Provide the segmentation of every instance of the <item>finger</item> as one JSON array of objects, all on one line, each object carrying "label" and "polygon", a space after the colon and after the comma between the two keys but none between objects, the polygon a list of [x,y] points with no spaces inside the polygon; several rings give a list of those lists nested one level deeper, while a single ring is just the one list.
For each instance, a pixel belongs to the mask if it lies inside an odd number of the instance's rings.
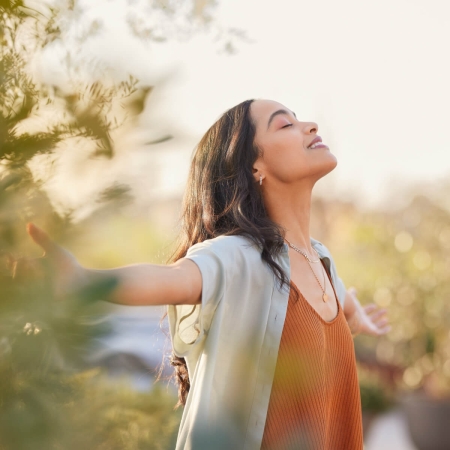
[{"label": "finger", "polygon": [[36,244],[40,246],[46,253],[50,253],[55,250],[57,246],[49,237],[46,232],[38,227],[32,223],[27,223],[27,231],[30,236]]},{"label": "finger", "polygon": [[386,315],[387,311],[386,309],[382,309],[380,310],[379,310],[371,312],[370,317],[372,321],[376,321],[380,319],[382,317]]},{"label": "finger", "polygon": [[386,333],[384,330],[381,330],[377,328],[373,327],[369,329],[364,333],[370,336],[377,336],[377,337],[382,335]]},{"label": "finger", "polygon": [[363,307],[364,311],[368,314],[372,313],[373,312],[379,308],[377,304],[371,303],[372,304],[364,305]]},{"label": "finger", "polygon": [[389,320],[387,319],[383,319],[381,320],[380,320],[376,322],[374,322],[375,324],[378,328],[382,328],[386,326],[389,322]]}]

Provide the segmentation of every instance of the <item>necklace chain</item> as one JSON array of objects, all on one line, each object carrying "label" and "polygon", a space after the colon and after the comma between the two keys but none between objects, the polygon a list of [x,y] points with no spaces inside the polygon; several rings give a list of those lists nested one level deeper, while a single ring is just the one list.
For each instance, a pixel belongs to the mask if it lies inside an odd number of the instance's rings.
[{"label": "necklace chain", "polygon": [[324,274],[323,287],[319,280],[311,264],[312,263],[316,263],[320,262],[320,257],[318,260],[314,260],[310,259],[308,255],[301,249],[297,247],[291,243],[286,239],[285,239],[289,246],[299,253],[303,255],[307,261],[310,268],[314,276],[322,291],[322,300],[326,303],[328,299],[328,295],[326,293],[326,282],[325,271],[322,265],[322,268],[323,276]]},{"label": "necklace chain", "polygon": [[[288,241],[289,240],[285,239],[289,246],[305,257],[309,263],[319,263],[321,259],[313,260],[308,256],[306,252],[296,246]],[[315,249],[314,250],[315,252]],[[316,253],[317,255],[317,252]]]}]

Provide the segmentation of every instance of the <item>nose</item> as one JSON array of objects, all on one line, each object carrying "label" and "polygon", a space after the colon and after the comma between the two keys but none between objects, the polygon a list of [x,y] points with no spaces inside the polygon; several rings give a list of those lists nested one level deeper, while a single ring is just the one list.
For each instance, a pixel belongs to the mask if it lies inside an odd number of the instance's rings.
[{"label": "nose", "polygon": [[304,125],[304,132],[307,134],[315,134],[318,132],[318,128],[319,128],[317,124],[313,122],[305,122]]}]

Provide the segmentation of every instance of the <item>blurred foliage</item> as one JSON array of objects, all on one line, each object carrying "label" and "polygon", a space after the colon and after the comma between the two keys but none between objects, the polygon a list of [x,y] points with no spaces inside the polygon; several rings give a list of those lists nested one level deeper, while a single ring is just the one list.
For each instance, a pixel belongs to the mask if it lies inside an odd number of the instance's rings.
[{"label": "blurred foliage", "polygon": [[370,370],[359,365],[358,366],[358,376],[360,388],[362,410],[365,412],[376,413],[380,413],[385,411],[391,407],[394,403],[395,395],[393,387],[388,385],[384,379],[376,371]]},{"label": "blurred foliage", "polygon": [[138,0],[128,5],[126,20],[133,34],[142,39],[147,39],[162,43],[170,38],[186,39],[200,28],[213,23],[213,9],[217,5],[217,1],[213,0]]},{"label": "blurred foliage", "polygon": [[46,450],[56,449],[75,450],[82,448],[100,450],[136,450],[140,449],[159,450],[174,448],[175,434],[180,418],[180,414],[173,411],[174,398],[159,387],[150,392],[139,392],[132,390],[128,384],[111,383],[97,371],[85,372],[63,377],[59,374],[49,374],[45,377],[33,377],[17,373],[1,367],[2,389],[2,412],[0,420],[0,449],[27,450],[31,448]]},{"label": "blurred foliage", "polygon": [[[440,398],[450,396],[450,277],[450,211],[441,205],[438,197],[432,199],[423,195],[418,187],[409,204],[394,210],[389,204],[376,210],[362,209],[351,203],[317,200],[314,207],[316,235],[327,243],[333,252],[340,274],[347,286],[356,286],[360,301],[364,304],[374,302],[380,306],[388,308],[392,329],[387,335],[376,339],[364,336],[356,337],[355,344],[359,352],[374,353],[379,366],[395,366],[401,369],[400,376],[396,376],[397,385],[402,389],[423,389],[430,395]],[[440,196],[445,200],[449,195],[448,186],[440,186]]]},{"label": "blurred foliage", "polygon": [[[44,181],[35,178],[29,164],[38,155],[50,157],[73,143],[89,145],[92,158],[112,158],[115,152],[114,134],[118,129],[132,126],[142,111],[151,87],[141,86],[133,76],[122,82],[112,82],[105,79],[87,84],[73,83],[70,89],[65,91],[38,83],[33,77],[31,62],[33,55],[59,37],[58,11],[38,2],[39,10],[29,7],[27,2],[1,0],[0,5],[0,319],[0,450],[45,449],[163,449],[172,447],[180,416],[172,410],[176,401],[173,395],[157,387],[148,393],[136,392],[126,385],[112,385],[99,371],[86,371],[84,357],[90,341],[108,330],[95,320],[96,301],[103,298],[116,282],[112,279],[75,292],[63,302],[56,302],[53,290],[52,274],[42,258],[31,259],[21,256],[36,251],[25,232],[25,223],[36,221],[64,246],[76,238],[76,228],[72,222],[70,210],[65,216],[57,215],[43,188]],[[128,187],[120,184],[113,184],[98,195],[99,210],[111,211],[131,200]]]},{"label": "blurred foliage", "polygon": [[[0,9],[0,37],[2,44],[0,52],[0,233],[2,250],[16,249],[20,240],[16,233],[23,233],[23,227],[18,225],[30,220],[42,219],[53,236],[60,237],[69,230],[70,210],[65,217],[58,217],[53,211],[52,206],[41,188],[44,181],[33,178],[29,162],[38,155],[46,155],[49,159],[54,154],[75,143],[78,147],[89,146],[93,158],[111,158],[114,154],[114,143],[112,135],[116,130],[133,124],[136,117],[142,112],[146,98],[151,91],[150,87],[138,86],[138,80],[131,76],[127,80],[115,83],[104,80],[83,85],[79,83],[64,92],[55,87],[38,84],[33,78],[30,63],[32,56],[47,44],[48,35],[45,31],[55,22],[58,12],[54,9],[46,9],[47,14],[23,7],[22,2],[4,2]],[[127,194],[127,187],[114,185],[99,195],[98,202],[109,202],[113,199],[123,199]],[[58,29],[53,29],[52,34],[55,39],[58,34]]]}]

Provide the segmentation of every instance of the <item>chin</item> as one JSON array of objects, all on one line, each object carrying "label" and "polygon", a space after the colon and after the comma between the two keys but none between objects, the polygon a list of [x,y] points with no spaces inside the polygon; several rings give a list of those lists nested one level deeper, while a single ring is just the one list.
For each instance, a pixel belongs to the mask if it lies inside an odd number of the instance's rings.
[{"label": "chin", "polygon": [[338,164],[337,159],[334,155],[330,153],[329,156],[326,161],[323,161],[323,163],[318,171],[318,175],[317,180],[325,176],[334,170]]},{"label": "chin", "polygon": [[330,154],[332,158],[330,158],[330,167],[329,172],[330,172],[335,169],[338,164],[337,158],[332,154]]}]

